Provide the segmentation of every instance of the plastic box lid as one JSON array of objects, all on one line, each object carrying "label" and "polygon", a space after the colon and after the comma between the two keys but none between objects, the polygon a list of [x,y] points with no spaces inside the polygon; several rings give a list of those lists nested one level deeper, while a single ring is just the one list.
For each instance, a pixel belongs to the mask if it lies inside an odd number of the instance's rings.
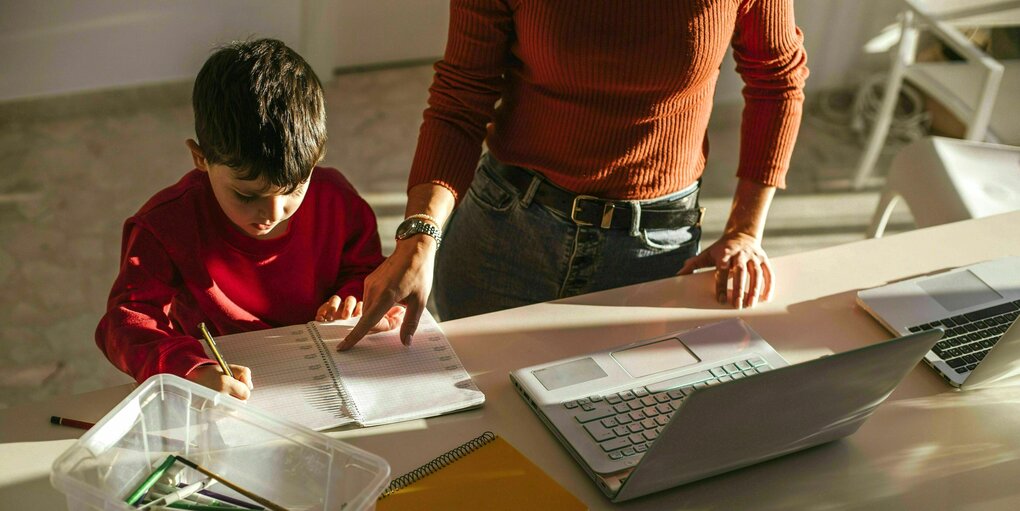
[{"label": "plastic box lid", "polygon": [[[179,455],[288,510],[369,510],[389,480],[390,468],[384,459],[328,436],[249,406],[243,402],[173,375],[160,374],[147,379],[57,459],[52,466],[51,484],[66,495],[70,510],[115,510],[134,509],[125,503],[126,498],[169,454]],[[206,478],[190,468],[180,472],[181,482],[192,483]],[[220,483],[209,490],[250,501]]]}]

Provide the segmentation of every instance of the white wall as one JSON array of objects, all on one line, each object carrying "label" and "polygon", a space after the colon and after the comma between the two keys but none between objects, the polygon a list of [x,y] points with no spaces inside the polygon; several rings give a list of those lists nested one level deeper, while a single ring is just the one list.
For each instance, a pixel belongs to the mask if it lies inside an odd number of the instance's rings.
[{"label": "white wall", "polygon": [[280,38],[286,41],[297,40],[300,29],[300,4],[267,0],[218,0],[211,2],[188,0],[38,0],[0,0],[0,72],[0,100],[48,95],[148,83],[192,79],[213,47],[224,42],[254,35]]},{"label": "white wall", "polygon": [[[234,39],[256,36],[280,38],[302,53],[323,77],[334,67],[351,67],[438,57],[442,54],[448,22],[448,0],[91,0],[0,0],[0,97],[0,101],[150,83],[192,79],[213,46]],[[894,17],[899,3],[888,0],[796,0],[797,20],[805,33],[811,71],[808,89],[834,86],[860,79],[861,45]],[[730,59],[724,64],[717,95],[717,102],[739,101],[741,85]]]},{"label": "white wall", "polygon": [[[835,87],[857,83],[867,74],[885,68],[888,61],[884,56],[869,58],[863,55],[862,48],[865,42],[894,20],[901,7],[899,2],[891,0],[795,0],[795,14],[797,23],[804,33],[810,75],[807,86],[808,91]],[[730,54],[723,63],[715,99],[716,103],[728,103],[742,101],[741,93],[742,83],[738,75],[734,72],[735,64]]]},{"label": "white wall", "polygon": [[340,5],[336,34],[337,43],[336,66],[341,67],[359,66],[380,63],[436,58],[443,54],[448,30],[449,0],[343,0]]}]

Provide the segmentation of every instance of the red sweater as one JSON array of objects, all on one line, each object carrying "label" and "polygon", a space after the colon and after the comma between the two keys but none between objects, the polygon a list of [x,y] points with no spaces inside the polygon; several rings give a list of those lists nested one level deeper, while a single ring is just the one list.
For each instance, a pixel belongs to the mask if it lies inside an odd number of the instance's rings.
[{"label": "red sweater", "polygon": [[658,197],[684,188],[700,178],[708,153],[707,128],[719,69],[728,46],[732,45],[738,70],[745,83],[740,162],[737,175],[760,183],[782,187],[799,124],[807,69],[802,34],[794,23],[793,0],[640,0],[618,1],[566,0],[452,0],[448,43],[443,60],[438,62],[408,186],[430,182],[449,187],[459,198],[470,184],[484,138],[491,152],[502,162],[539,170],[554,183],[576,192],[608,198],[643,199]]},{"label": "red sweater", "polygon": [[215,336],[313,321],[317,308],[331,295],[362,297],[364,277],[382,262],[381,245],[372,210],[337,169],[317,168],[313,173],[305,200],[289,221],[284,236],[269,240],[258,240],[241,233],[222,212],[212,192],[206,172],[191,170],[178,183],[155,194],[124,226],[120,272],[109,296],[107,311],[96,329],[96,343],[113,364],[140,382],[159,372],[183,376],[199,365],[213,362],[204,353],[197,324],[204,321]]}]

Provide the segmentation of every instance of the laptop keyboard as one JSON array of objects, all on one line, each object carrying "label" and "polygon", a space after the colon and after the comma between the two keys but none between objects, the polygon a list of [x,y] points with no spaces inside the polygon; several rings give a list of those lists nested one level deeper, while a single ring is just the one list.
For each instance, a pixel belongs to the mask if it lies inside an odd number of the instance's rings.
[{"label": "laptop keyboard", "polygon": [[941,358],[958,373],[963,374],[974,369],[1020,314],[1020,299],[992,307],[907,328],[912,334],[940,327],[945,330],[944,338],[935,345],[932,351]]},{"label": "laptop keyboard", "polygon": [[572,412],[576,421],[581,424],[610,460],[617,460],[645,452],[686,396],[694,390],[764,372],[772,369],[760,356],[749,359],[726,364],[696,373],[603,396],[593,396],[563,403],[564,407]]}]

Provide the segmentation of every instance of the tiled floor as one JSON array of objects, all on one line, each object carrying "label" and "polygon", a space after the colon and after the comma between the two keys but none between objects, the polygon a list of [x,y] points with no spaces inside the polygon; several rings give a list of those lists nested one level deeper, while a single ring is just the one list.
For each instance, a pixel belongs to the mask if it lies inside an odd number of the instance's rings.
[{"label": "tiled floor", "polygon": [[[183,140],[193,136],[188,83],[0,105],[0,287],[0,408],[24,401],[86,391],[130,381],[107,362],[94,344],[93,334],[117,268],[121,223],[154,192],[174,182],[192,166]],[[329,140],[325,164],[341,168],[375,209],[386,250],[393,248],[389,236],[402,216],[406,177],[432,72],[427,66],[340,75],[327,89]],[[828,179],[847,176],[860,150],[855,136],[845,128],[846,119],[824,117],[814,105],[817,101],[811,95],[789,177],[789,187],[776,198],[766,233],[765,246],[771,257],[861,239],[877,199],[877,192],[825,191]],[[717,106],[710,129],[712,155],[704,184],[703,200],[710,212],[706,222],[706,240],[715,239],[725,220],[733,187],[738,143],[739,106]],[[910,226],[909,215],[899,214],[890,232]]]}]

